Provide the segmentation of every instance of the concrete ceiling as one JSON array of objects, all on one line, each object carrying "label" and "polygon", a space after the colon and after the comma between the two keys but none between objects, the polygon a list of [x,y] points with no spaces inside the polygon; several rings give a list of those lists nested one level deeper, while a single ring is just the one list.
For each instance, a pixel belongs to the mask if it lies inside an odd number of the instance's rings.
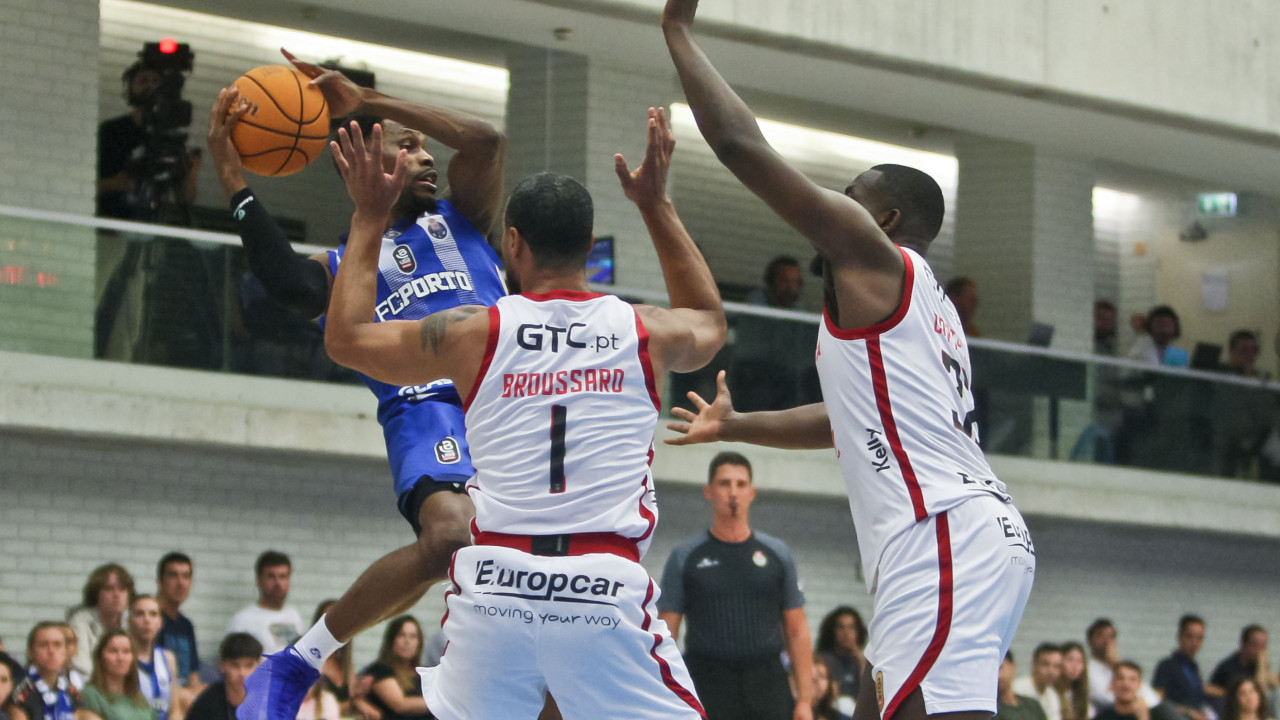
[{"label": "concrete ceiling", "polygon": [[[947,151],[955,132],[977,133],[1102,159],[1099,177],[1135,189],[1162,183],[1160,177],[1190,189],[1250,190],[1271,195],[1280,185],[1280,136],[1028,86],[1022,86],[933,66],[908,63],[782,37],[708,25],[701,33],[703,46],[728,79],[775,117],[850,133],[924,149]],[[671,70],[655,11],[603,0],[365,0],[355,11],[349,0],[274,0],[166,0],[166,5],[501,65],[512,44],[540,46],[661,72]],[[557,37],[559,28],[571,29],[567,38]]]}]

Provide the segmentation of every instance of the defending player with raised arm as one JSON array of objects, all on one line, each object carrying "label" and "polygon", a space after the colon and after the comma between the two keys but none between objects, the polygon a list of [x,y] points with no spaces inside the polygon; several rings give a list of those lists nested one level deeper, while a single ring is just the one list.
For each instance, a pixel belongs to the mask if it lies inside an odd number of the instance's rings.
[{"label": "defending player with raised arm", "polygon": [[646,160],[632,173],[620,155],[614,163],[625,193],[641,212],[659,256],[672,307],[632,306],[615,297],[589,292],[584,265],[592,243],[593,202],[583,185],[563,175],[542,172],[518,183],[508,203],[502,244],[508,271],[524,293],[503,298],[491,308],[458,308],[417,321],[372,322],[378,236],[404,166],[403,154],[391,175],[383,171],[374,154],[381,128],[366,148],[358,126],[340,134],[339,164],[356,204],[348,255],[335,281],[326,346],[335,360],[388,382],[417,384],[451,373],[466,406],[467,435],[477,473],[467,487],[475,503],[474,544],[455,553],[443,630],[448,647],[439,666],[421,671],[427,706],[440,719],[533,717],[549,691],[568,720],[602,717],[695,718],[704,715],[675,644],[656,611],[657,587],[639,563],[656,527],[657,508],[650,466],[663,372],[693,370],[709,362],[727,337],[723,309],[709,269],[678,219],[664,187],[674,140],[662,110],[649,109]]},{"label": "defending player with raised arm", "polygon": [[711,64],[691,35],[698,0],[668,0],[663,17],[664,36],[699,128],[718,158],[741,182],[815,245],[824,262],[824,312],[815,355],[825,403],[769,413],[734,413],[722,374],[712,404],[692,395],[699,413],[676,412],[686,422],[670,426],[683,434],[674,444],[729,439],[787,448],[834,447],[847,490],[874,615],[854,720],[919,720],[940,715],[952,720],[983,720],[996,710],[995,679],[1025,607],[1035,570],[1034,547],[1023,520],[978,447],[967,340],[958,315],[923,256],[943,223],[944,201],[936,181],[916,168],[879,164],[855,178],[843,194],[821,188],[792,167],[767,144],[752,113]]},{"label": "defending player with raised arm", "polygon": [[[382,117],[384,130],[380,161],[390,169],[401,154],[406,167],[379,232],[381,239],[377,318],[416,319],[461,305],[488,305],[505,295],[498,256],[485,239],[502,201],[503,135],[488,122],[453,110],[409,102],[357,86],[340,73],[303,62],[282,50],[285,56],[321,90],[334,118],[355,113],[366,128]],[[398,510],[414,530],[415,542],[390,553],[373,564],[323,617],[293,646],[266,659],[247,682],[248,698],[238,711],[244,720],[292,720],[325,659],[361,630],[412,607],[433,582],[443,579],[452,553],[469,542],[469,522],[475,510],[463,487],[474,472],[466,442],[461,399],[448,379],[421,386],[394,386],[363,378],[378,400],[377,418],[383,428]],[[281,230],[246,183],[239,157],[229,137],[233,128],[251,109],[234,88],[222,90],[209,115],[208,144],[220,183],[228,197],[252,271],[271,297],[309,317],[323,316],[329,305],[333,277],[347,247],[306,258],[295,254]],[[456,150],[447,167],[448,189],[438,192],[439,170],[424,144],[428,136]]]}]

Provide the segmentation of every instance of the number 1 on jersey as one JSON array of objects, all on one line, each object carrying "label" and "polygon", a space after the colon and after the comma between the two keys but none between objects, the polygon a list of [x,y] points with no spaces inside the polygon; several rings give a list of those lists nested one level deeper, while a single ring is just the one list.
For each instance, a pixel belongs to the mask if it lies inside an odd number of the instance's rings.
[{"label": "number 1 on jersey", "polygon": [[566,450],[565,438],[566,434],[567,410],[565,406],[556,404],[552,406],[550,469],[550,492],[554,494],[565,492],[564,462]]}]

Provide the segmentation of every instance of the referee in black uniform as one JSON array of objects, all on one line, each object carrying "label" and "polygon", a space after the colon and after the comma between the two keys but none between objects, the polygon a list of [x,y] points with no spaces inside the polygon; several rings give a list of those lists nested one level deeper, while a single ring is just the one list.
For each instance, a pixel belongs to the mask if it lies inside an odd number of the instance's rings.
[{"label": "referee in black uniform", "polygon": [[[689,616],[689,629],[685,644],[685,660],[709,720],[810,720],[812,700],[812,645],[796,571],[788,546],[773,536],[750,531],[748,509],[755,496],[750,462],[738,452],[722,452],[712,460],[704,493],[713,508],[711,530],[682,543],[669,557],[662,577],[659,613],[677,639],[685,616]],[[780,655],[785,648],[790,658],[798,695],[794,701]]]}]

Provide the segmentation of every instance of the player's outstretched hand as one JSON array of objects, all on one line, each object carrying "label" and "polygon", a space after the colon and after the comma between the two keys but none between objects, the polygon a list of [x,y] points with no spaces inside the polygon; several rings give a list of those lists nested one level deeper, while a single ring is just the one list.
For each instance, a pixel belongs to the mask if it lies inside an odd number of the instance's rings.
[{"label": "player's outstretched hand", "polygon": [[384,218],[389,213],[402,192],[407,171],[407,151],[402,149],[397,156],[394,172],[390,174],[384,172],[382,164],[382,124],[375,124],[372,129],[370,141],[366,143],[358,123],[353,120],[348,128],[339,128],[339,139],[330,143],[339,171],[344,179],[349,193],[356,205],[358,212]]},{"label": "player's outstretched hand", "polygon": [[664,25],[671,24],[688,26],[693,23],[698,6],[698,0],[668,0],[663,12],[662,21]]},{"label": "player's outstretched hand", "polygon": [[251,106],[248,100],[240,97],[238,87],[222,88],[210,112],[207,140],[208,148],[220,181],[226,190],[230,181],[233,185],[237,179],[242,183],[243,169],[239,154],[231,140],[230,135],[235,125]]},{"label": "player's outstretched hand", "polygon": [[697,410],[697,414],[683,408],[672,407],[672,415],[683,422],[669,422],[667,428],[680,434],[680,436],[663,440],[668,445],[689,445],[713,442],[721,440],[725,420],[736,416],[727,384],[725,371],[721,370],[716,377],[717,393],[712,403],[708,403],[695,392],[689,391],[688,396]]},{"label": "player's outstretched hand", "polygon": [[648,112],[648,137],[645,157],[641,165],[631,172],[624,157],[620,154],[614,155],[615,169],[626,197],[642,209],[667,201],[666,186],[675,139],[667,123],[665,109],[649,107]]},{"label": "player's outstretched hand", "polygon": [[357,111],[363,101],[363,89],[337,70],[327,69],[301,60],[282,47],[280,52],[295,68],[311,79],[310,84],[318,88],[325,98],[331,118],[341,118]]}]

